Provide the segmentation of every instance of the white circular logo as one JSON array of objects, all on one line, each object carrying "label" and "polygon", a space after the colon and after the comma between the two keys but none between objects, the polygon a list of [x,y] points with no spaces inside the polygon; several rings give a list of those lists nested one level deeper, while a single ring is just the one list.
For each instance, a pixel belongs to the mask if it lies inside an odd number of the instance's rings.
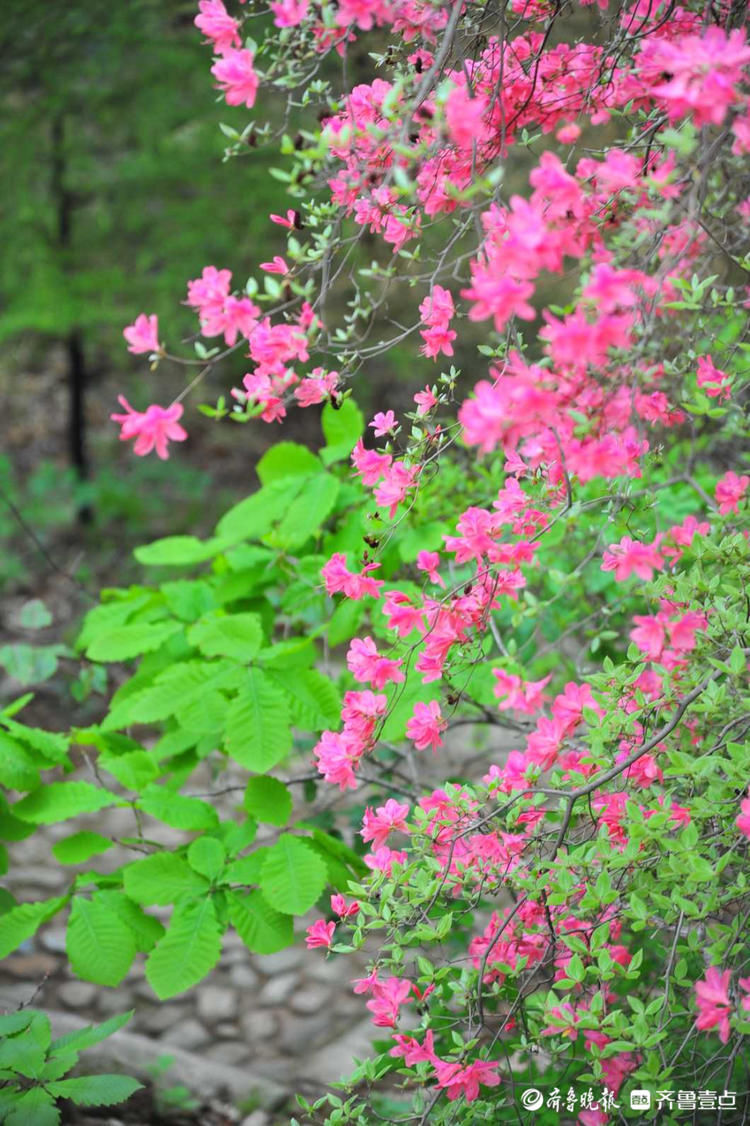
[{"label": "white circular logo", "polygon": [[534,1088],[530,1088],[523,1092],[521,1098],[521,1102],[524,1108],[530,1110],[534,1110],[538,1109],[542,1106],[544,1099],[542,1092]]}]

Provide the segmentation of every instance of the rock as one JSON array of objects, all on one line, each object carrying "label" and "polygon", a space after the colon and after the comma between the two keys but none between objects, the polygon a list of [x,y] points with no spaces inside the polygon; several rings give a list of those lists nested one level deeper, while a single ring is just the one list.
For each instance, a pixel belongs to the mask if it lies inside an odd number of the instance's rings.
[{"label": "rock", "polygon": [[205,1058],[230,1065],[236,1065],[250,1057],[250,1052],[247,1044],[240,1041],[226,1041],[212,1046],[203,1050],[202,1054]]},{"label": "rock", "polygon": [[61,986],[58,990],[58,997],[66,1007],[76,1009],[91,1005],[97,996],[98,987],[92,983],[81,981],[70,981]]},{"label": "rock", "polygon": [[304,954],[300,947],[289,947],[275,953],[263,956],[261,966],[262,971],[269,976],[285,973],[290,970],[300,968]]},{"label": "rock", "polygon": [[302,986],[294,992],[290,1000],[290,1006],[293,1011],[305,1015],[309,1015],[317,1013],[331,1002],[330,990],[319,984],[310,984]]},{"label": "rock", "polygon": [[239,1027],[234,1021],[222,1021],[215,1028],[215,1035],[223,1039],[237,1039],[241,1034]]},{"label": "rock", "polygon": [[207,1032],[203,1025],[193,1018],[189,1017],[181,1020],[165,1031],[161,1038],[161,1041],[181,1048],[192,1049],[200,1047],[208,1041],[209,1037]]},{"label": "rock", "polygon": [[[170,1085],[184,1084],[204,1101],[224,1091],[236,1102],[272,1109],[282,1106],[288,1098],[288,1090],[267,1076],[253,1071],[246,1065],[240,1068],[227,1065],[186,1051],[179,1047],[173,1047],[169,1053],[173,1058],[169,1073]],[[147,1037],[120,1030],[99,1045],[87,1050],[85,1058],[87,1068],[93,1073],[111,1073],[134,1076],[146,1082],[152,1081],[151,1071],[164,1041],[155,1042]],[[54,1037],[81,1030],[88,1022],[72,1014],[49,1011]]]},{"label": "rock", "polygon": [[234,990],[222,986],[206,985],[198,990],[197,1005],[197,1011],[199,1018],[206,1022],[213,1023],[229,1019],[235,1016],[238,1008],[238,999]]},{"label": "rock", "polygon": [[97,1007],[99,1012],[107,1017],[122,1013],[133,1008],[133,1000],[132,995],[129,990],[122,988],[116,989],[97,990],[98,1000]]},{"label": "rock", "polygon": [[177,1026],[187,1018],[189,1011],[188,1007],[175,1004],[163,1004],[165,1005],[145,1007],[137,1012],[136,1017],[137,1026],[153,1034],[164,1033],[169,1029]]},{"label": "rock", "polygon": [[296,1056],[305,1055],[313,1048],[325,1042],[330,1038],[332,1030],[330,1016],[330,1012],[326,1009],[315,1016],[302,1018],[286,1013],[282,1021],[283,1026],[280,1042],[281,1047],[286,1051]]},{"label": "rock", "polygon": [[20,979],[27,980],[40,979],[47,975],[51,974],[56,970],[58,962],[54,957],[41,953],[20,954],[4,959],[2,966],[3,972]]},{"label": "rock", "polygon": [[302,1055],[297,1066],[298,1076],[303,1076],[319,1084],[327,1084],[336,1082],[351,1072],[354,1066],[354,1057],[365,1058],[370,1054],[373,1040],[378,1036],[378,1031],[367,1018],[349,1029],[346,1034],[321,1048],[316,1052]]},{"label": "rock", "polygon": [[255,990],[260,982],[259,976],[246,959],[242,962],[231,966],[229,970],[229,978],[233,986],[239,989]]},{"label": "rock", "polygon": [[258,996],[258,1003],[262,1005],[271,1006],[282,1004],[296,988],[299,980],[299,974],[290,972],[276,975],[268,980],[261,990]]},{"label": "rock", "polygon": [[43,929],[40,936],[42,946],[52,953],[64,953],[66,950],[66,927],[52,926]]},{"label": "rock", "polygon": [[247,1043],[252,1049],[257,1050],[258,1045],[266,1043],[277,1034],[278,1026],[278,1020],[275,1015],[267,1011],[252,1011],[241,1016],[241,1024]]},{"label": "rock", "polygon": [[263,1110],[256,1110],[241,1120],[240,1126],[270,1126],[270,1118]]}]

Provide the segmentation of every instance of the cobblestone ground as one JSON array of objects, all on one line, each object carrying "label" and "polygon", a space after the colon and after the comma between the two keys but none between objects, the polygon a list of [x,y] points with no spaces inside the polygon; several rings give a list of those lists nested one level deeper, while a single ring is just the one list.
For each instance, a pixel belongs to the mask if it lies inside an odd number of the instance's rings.
[{"label": "cobblestone ground", "polygon": [[[30,1001],[44,1011],[96,1021],[132,1009],[136,1012],[125,1030],[151,1040],[153,1063],[174,1052],[189,1052],[204,1063],[229,1067],[248,1076],[247,1089],[252,1098],[253,1075],[269,1080],[291,1095],[299,1091],[311,1096],[347,1072],[355,1054],[364,1054],[374,1033],[361,1001],[351,993],[350,981],[366,966],[366,957],[328,958],[319,950],[308,950],[301,944],[262,958],[249,953],[233,930],[227,933],[219,967],[196,988],[167,1002],[158,1002],[145,979],[143,956],[139,957],[125,981],[117,988],[107,988],[79,980],[70,972],[65,953],[65,922],[54,920],[0,965],[0,1010],[8,1010]],[[49,826],[11,847],[11,867],[3,883],[21,902],[42,899],[63,893],[76,870],[59,866],[50,852],[55,841],[85,827],[116,838],[133,833],[132,814],[125,808],[77,819],[74,825]],[[117,846],[99,859],[109,870],[138,856]],[[149,828],[149,836],[175,845],[185,837],[161,826],[158,832]],[[262,1126],[262,1118],[256,1116],[249,1126]],[[297,920],[301,933],[307,921]]]}]

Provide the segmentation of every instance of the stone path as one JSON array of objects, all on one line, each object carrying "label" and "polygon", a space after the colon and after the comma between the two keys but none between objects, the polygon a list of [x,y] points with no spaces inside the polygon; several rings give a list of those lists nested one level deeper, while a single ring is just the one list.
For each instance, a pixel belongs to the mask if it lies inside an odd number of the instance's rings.
[{"label": "stone path", "polygon": [[[118,988],[107,988],[78,980],[70,971],[65,953],[65,918],[53,920],[0,965],[0,1010],[10,1010],[33,997],[33,1005],[46,1011],[73,1014],[93,1022],[134,1008],[135,1012],[126,1031],[151,1038],[154,1062],[177,1049],[197,1054],[202,1060],[258,1074],[274,1081],[290,1093],[314,1094],[349,1071],[355,1054],[364,1054],[374,1033],[361,1000],[351,992],[350,981],[364,970],[366,957],[327,958],[321,950],[308,950],[301,944],[264,957],[251,955],[233,930],[227,932],[219,967],[196,988],[167,1002],[158,1002],[145,979],[143,956],[139,955],[126,980]],[[84,828],[117,837],[133,833],[131,810],[117,809],[78,819],[73,823],[44,827],[26,840],[10,845],[11,865],[3,884],[22,902],[48,898],[64,891],[76,869],[60,867],[51,855],[51,846],[59,839]],[[109,870],[138,856],[117,846],[101,857],[96,867]],[[183,836],[162,826],[148,836],[173,843]],[[296,929],[301,933],[307,921],[298,919]]]}]

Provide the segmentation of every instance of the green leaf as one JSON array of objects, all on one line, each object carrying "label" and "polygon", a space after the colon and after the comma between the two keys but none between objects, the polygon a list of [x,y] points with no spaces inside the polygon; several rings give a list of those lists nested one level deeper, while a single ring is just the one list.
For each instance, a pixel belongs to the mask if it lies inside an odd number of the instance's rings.
[{"label": "green leaf", "polygon": [[301,492],[288,508],[276,531],[268,534],[267,541],[271,546],[287,550],[299,548],[314,534],[318,532],[333,509],[339,490],[339,481],[329,473],[321,473],[316,476],[305,480]]},{"label": "green leaf", "polygon": [[302,915],[312,907],[324,889],[327,879],[326,865],[305,841],[285,832],[268,851],[265,857],[261,872],[261,890],[270,907],[287,914]]},{"label": "green leaf", "polygon": [[327,465],[347,458],[362,435],[365,428],[364,417],[354,401],[350,398],[343,401],[338,409],[334,408],[330,402],[325,404],[322,413],[322,426],[327,445],[320,452],[321,460]]},{"label": "green leaf", "polygon": [[121,755],[104,753],[100,755],[98,762],[99,766],[110,774],[127,790],[138,791],[158,776],[158,767],[152,756],[146,751],[139,750]]},{"label": "green leaf", "polygon": [[319,458],[306,447],[292,442],[280,442],[270,447],[257,463],[256,471],[261,483],[265,486],[275,481],[291,477],[310,476],[320,473],[321,465]]},{"label": "green leaf", "polygon": [[292,720],[296,725],[309,731],[321,731],[339,722],[341,709],[341,697],[334,683],[330,679],[314,669],[295,670],[294,676],[285,675],[282,671],[273,674],[276,682],[290,700]]},{"label": "green leaf", "polygon": [[138,807],[150,816],[174,828],[189,831],[214,828],[218,825],[218,816],[211,805],[200,799],[181,795],[163,786],[153,786],[148,789],[138,801]]},{"label": "green leaf", "polygon": [[221,656],[232,657],[246,664],[257,653],[261,646],[263,639],[260,616],[253,613],[243,613],[219,617],[204,619],[196,623],[188,632],[188,641],[208,657]]},{"label": "green leaf", "polygon": [[222,537],[235,543],[245,539],[258,540],[267,533],[274,523],[278,521],[280,513],[285,511],[297,495],[304,483],[305,477],[284,477],[273,481],[228,510],[217,525],[217,533]]},{"label": "green leaf", "polygon": [[141,1089],[143,1085],[131,1077],[109,1074],[65,1079],[47,1084],[47,1088],[55,1097],[68,1099],[80,1106],[107,1106],[117,1104],[126,1100],[137,1090]]},{"label": "green leaf", "polygon": [[112,889],[98,891],[98,898],[130,929],[133,934],[137,950],[147,954],[166,931],[158,919],[148,915],[131,899],[120,891]]},{"label": "green leaf", "polygon": [[4,958],[35,933],[39,926],[57,912],[67,901],[68,897],[64,896],[48,900],[21,904],[0,915],[0,959]]},{"label": "green leaf", "polygon": [[46,759],[53,763],[62,763],[66,756],[70,742],[69,738],[61,733],[47,731],[33,727],[27,726],[10,719],[4,718],[3,722],[11,737],[38,752]]},{"label": "green leaf", "polygon": [[249,770],[259,773],[263,773],[278,763],[287,753],[291,746],[291,735],[287,702],[281,691],[261,669],[250,669],[243,687],[227,710],[225,731],[227,752],[239,764]]},{"label": "green leaf", "polygon": [[67,927],[66,948],[72,969],[81,978],[101,985],[118,986],[128,973],[136,953],[136,943],[132,932],[104,901],[95,894],[90,900],[80,897],[74,898]]},{"label": "green leaf", "polygon": [[24,1029],[29,1025],[32,1016],[31,1012],[27,1010],[0,1015],[0,1037],[9,1037]]},{"label": "green leaf", "polygon": [[251,952],[259,954],[271,954],[292,945],[294,941],[292,917],[274,910],[267,902],[260,891],[256,890],[246,895],[235,893],[227,893],[227,901],[230,921],[246,946]]},{"label": "green leaf", "polygon": [[39,599],[32,599],[25,603],[20,610],[19,618],[19,622],[22,628],[29,630],[34,630],[46,627],[51,624],[53,620],[52,615],[44,603]]},{"label": "green leaf", "polygon": [[174,715],[181,716],[184,708],[187,712],[209,694],[238,687],[246,674],[234,662],[193,660],[177,662],[160,673],[151,686],[135,693],[115,704],[110,714],[102,725],[102,730],[113,730],[135,723],[150,723],[162,720]]},{"label": "green leaf", "polygon": [[137,623],[126,625],[95,638],[88,646],[86,650],[87,657],[92,660],[105,662],[124,661],[157,649],[169,638],[183,628],[182,623],[173,621],[148,623]]},{"label": "green leaf", "polygon": [[50,1053],[66,1051],[80,1052],[101,1042],[120,1029],[132,1018],[134,1010],[114,1016],[108,1020],[97,1025],[88,1026],[60,1037],[53,1041],[50,1047]]},{"label": "green leaf", "polygon": [[52,847],[53,854],[60,864],[83,864],[92,857],[100,854],[113,847],[113,841],[97,833],[88,831],[81,831],[59,841]]},{"label": "green leaf", "polygon": [[292,811],[292,797],[287,787],[276,778],[264,776],[255,776],[248,781],[244,797],[244,808],[255,817],[258,821],[279,826],[286,824]]},{"label": "green leaf", "polygon": [[137,902],[148,905],[168,905],[187,895],[195,896],[208,893],[208,886],[205,880],[190,868],[186,861],[171,853],[163,852],[151,856],[127,866],[123,872],[123,880],[126,893]]},{"label": "green leaf", "polygon": [[4,1121],[4,1126],[57,1126],[60,1122],[60,1111],[54,1106],[53,1097],[40,1087],[35,1087],[28,1090],[18,1097],[13,1110]]},{"label": "green leaf", "polygon": [[23,820],[38,824],[50,824],[67,820],[85,813],[97,812],[118,802],[116,795],[84,781],[71,781],[69,782],[54,782],[44,786],[20,801],[13,806],[13,814]]},{"label": "green leaf", "polygon": [[205,977],[217,963],[221,950],[221,932],[212,901],[206,896],[199,902],[175,907],[167,932],[147,958],[146,965],[146,977],[159,999],[163,1000],[186,991]]},{"label": "green leaf", "polygon": [[135,549],[133,554],[138,562],[150,566],[182,566],[193,565],[213,558],[221,552],[225,545],[221,538],[214,537],[204,542],[192,535],[178,535],[164,538]]},{"label": "green leaf", "polygon": [[177,580],[172,582],[161,583],[160,588],[167,605],[175,616],[186,622],[193,622],[216,607],[216,600],[212,589],[206,581],[196,580]]},{"label": "green leaf", "polygon": [[36,764],[30,754],[17,742],[0,730],[0,784],[7,789],[22,791],[34,790],[40,784],[40,775]]},{"label": "green leaf", "polygon": [[224,848],[220,841],[215,838],[203,836],[193,841],[189,846],[187,856],[190,866],[197,872],[212,881],[221,873],[224,867],[226,856]]}]

